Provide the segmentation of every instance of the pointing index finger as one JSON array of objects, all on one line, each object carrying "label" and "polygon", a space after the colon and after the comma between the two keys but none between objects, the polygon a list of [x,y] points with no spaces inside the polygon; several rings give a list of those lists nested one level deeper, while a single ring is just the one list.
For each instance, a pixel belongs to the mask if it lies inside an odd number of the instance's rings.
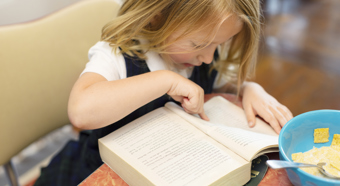
[{"label": "pointing index finger", "polygon": [[202,118],[201,119],[208,121],[210,120],[207,115],[206,115],[204,111],[198,115]]}]

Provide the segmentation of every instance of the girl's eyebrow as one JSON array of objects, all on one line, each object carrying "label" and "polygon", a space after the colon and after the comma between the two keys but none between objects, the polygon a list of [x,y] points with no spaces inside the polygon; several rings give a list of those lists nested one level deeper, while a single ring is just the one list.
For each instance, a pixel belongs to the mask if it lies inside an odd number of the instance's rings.
[{"label": "girl's eyebrow", "polygon": [[[199,43],[196,41],[194,40],[196,39],[194,39],[190,40],[191,43],[195,45],[202,46],[202,45],[206,45],[210,42],[199,42],[200,43],[201,44],[196,44]],[[213,41],[209,44],[218,44],[218,45],[229,41],[235,36],[233,36],[229,38],[225,41],[221,43],[216,41]]]}]

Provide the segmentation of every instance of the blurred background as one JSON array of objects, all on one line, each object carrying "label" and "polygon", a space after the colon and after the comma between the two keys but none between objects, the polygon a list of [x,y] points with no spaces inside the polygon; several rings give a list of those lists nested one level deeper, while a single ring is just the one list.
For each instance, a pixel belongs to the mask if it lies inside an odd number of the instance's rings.
[{"label": "blurred background", "polygon": [[[296,115],[309,111],[319,109],[335,109],[340,110],[340,35],[340,0],[266,0],[262,1],[263,15],[263,35],[261,39],[260,53],[256,73],[255,81],[259,83],[272,95],[285,105]],[[42,139],[21,153],[13,160],[18,169],[22,184],[27,186],[39,175],[40,167],[48,162],[51,155],[61,148],[68,139],[76,139],[77,135],[70,125],[65,127]],[[0,0],[0,26],[22,23],[35,20],[54,12],[64,7],[81,0]],[[0,186],[8,184],[1,166],[0,171]],[[121,3],[122,0],[115,0]]]},{"label": "blurred background", "polygon": [[259,83],[272,95],[285,105],[296,115],[309,111],[319,109],[340,109],[340,27],[340,1],[336,0],[267,0],[262,2],[264,19],[264,23],[263,27],[264,33],[262,40],[259,59],[255,81]]}]

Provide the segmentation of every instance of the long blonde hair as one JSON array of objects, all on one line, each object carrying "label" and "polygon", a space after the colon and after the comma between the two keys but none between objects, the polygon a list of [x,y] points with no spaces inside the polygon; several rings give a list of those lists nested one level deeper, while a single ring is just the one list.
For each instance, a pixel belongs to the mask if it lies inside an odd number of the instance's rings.
[{"label": "long blonde hair", "polygon": [[[121,52],[131,56],[137,56],[142,59],[146,58],[144,52],[151,50],[161,54],[166,53],[166,49],[171,43],[164,42],[171,34],[180,29],[185,29],[177,40],[179,40],[193,33],[203,29],[211,28],[211,35],[213,35],[227,14],[234,14],[243,21],[243,28],[238,34],[234,36],[228,47],[226,43],[221,45],[219,58],[214,64],[214,68],[221,74],[227,74],[230,70],[230,64],[234,64],[238,69],[237,82],[239,88],[242,82],[254,74],[259,42],[260,30],[260,9],[259,0],[126,0],[121,8],[117,17],[106,25],[104,27],[102,31],[102,40],[110,43],[114,50],[120,48]],[[144,39],[148,41],[147,43],[137,42]]]}]

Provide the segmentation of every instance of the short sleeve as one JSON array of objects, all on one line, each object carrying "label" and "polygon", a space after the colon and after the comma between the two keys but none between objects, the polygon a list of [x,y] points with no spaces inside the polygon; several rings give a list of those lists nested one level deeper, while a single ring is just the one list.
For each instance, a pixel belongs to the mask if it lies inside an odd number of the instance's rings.
[{"label": "short sleeve", "polygon": [[97,43],[92,47],[91,47],[88,54],[89,62],[87,63],[85,68],[81,74],[81,75],[87,72],[91,72],[96,73],[102,76],[108,80],[109,81],[117,80],[126,78],[126,68],[125,61],[123,55],[119,53],[119,51],[115,52],[109,45],[107,42],[102,42],[102,41]]}]

